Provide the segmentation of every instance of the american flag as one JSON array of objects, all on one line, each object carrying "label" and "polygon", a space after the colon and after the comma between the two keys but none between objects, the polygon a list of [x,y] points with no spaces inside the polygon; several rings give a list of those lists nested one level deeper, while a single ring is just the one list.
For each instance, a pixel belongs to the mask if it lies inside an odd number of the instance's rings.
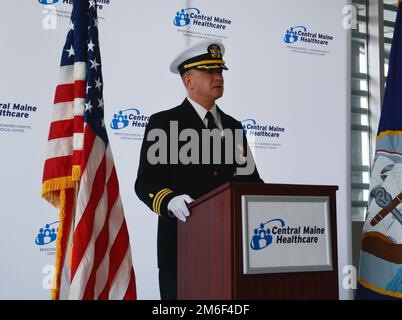
[{"label": "american flag", "polygon": [[56,247],[56,256],[52,295],[52,299],[136,299],[135,277],[132,262],[128,231],[119,194],[119,185],[104,120],[103,84],[98,34],[98,25],[96,0],[74,0],[70,25],[62,55],[59,80],[56,90],[48,141],[48,152],[44,167],[42,196],[60,209],[60,219]]}]

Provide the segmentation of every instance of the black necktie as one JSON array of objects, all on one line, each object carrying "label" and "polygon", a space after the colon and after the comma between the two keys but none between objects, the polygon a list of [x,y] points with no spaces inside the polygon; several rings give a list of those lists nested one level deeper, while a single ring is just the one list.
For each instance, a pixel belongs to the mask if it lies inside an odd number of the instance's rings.
[{"label": "black necktie", "polygon": [[211,130],[215,129],[219,129],[218,126],[217,126],[213,116],[211,112],[209,110],[206,115],[206,117],[208,120],[208,129]]},{"label": "black necktie", "polygon": [[[214,155],[216,151],[217,153],[216,147],[221,148],[220,155],[220,160],[219,164],[221,164],[225,163],[225,152],[224,147],[225,145],[224,140],[222,135],[221,137],[221,141],[220,145],[216,145],[213,143],[213,139],[211,139],[211,158],[210,162],[212,165],[213,161],[213,153]],[[220,130],[215,121],[214,117],[210,111],[208,111],[206,115],[206,117],[208,120],[208,126],[207,128],[212,131],[214,129],[218,129],[220,132]]]}]

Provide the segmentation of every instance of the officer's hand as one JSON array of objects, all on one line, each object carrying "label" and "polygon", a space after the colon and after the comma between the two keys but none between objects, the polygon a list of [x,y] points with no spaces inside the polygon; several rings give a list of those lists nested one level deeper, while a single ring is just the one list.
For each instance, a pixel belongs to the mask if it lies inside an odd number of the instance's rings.
[{"label": "officer's hand", "polygon": [[169,211],[173,213],[177,218],[184,222],[186,222],[187,217],[190,215],[189,211],[186,204],[191,202],[194,201],[189,195],[183,194],[185,195],[180,195],[175,197],[170,200],[167,207]]}]

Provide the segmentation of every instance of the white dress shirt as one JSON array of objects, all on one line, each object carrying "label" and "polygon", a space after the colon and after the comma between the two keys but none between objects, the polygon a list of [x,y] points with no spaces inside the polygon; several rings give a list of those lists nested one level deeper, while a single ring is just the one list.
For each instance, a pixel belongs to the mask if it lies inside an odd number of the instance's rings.
[{"label": "white dress shirt", "polygon": [[217,126],[222,133],[223,129],[223,128],[220,116],[217,110],[217,108],[216,104],[209,110],[206,109],[202,106],[188,97],[187,98],[188,100],[191,104],[203,122],[206,127],[208,128],[208,120],[206,117],[207,112],[210,111],[212,114],[214,119]]}]

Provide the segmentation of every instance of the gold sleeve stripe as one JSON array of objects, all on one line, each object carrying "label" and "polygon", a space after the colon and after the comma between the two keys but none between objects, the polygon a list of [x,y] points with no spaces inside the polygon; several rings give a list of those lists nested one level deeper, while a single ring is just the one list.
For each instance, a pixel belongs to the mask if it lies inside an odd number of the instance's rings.
[{"label": "gold sleeve stripe", "polygon": [[154,196],[152,206],[153,204],[153,211],[157,212],[156,211],[156,204],[157,200],[162,192],[163,192],[170,189],[166,188],[165,188],[161,190]]},{"label": "gold sleeve stripe", "polygon": [[167,188],[163,188],[165,189],[160,190],[155,196],[153,199],[152,207],[153,205],[153,211],[159,213],[157,210],[157,204],[158,200],[162,195],[163,194],[166,192],[171,191],[171,190]]},{"label": "gold sleeve stripe", "polygon": [[185,65],[184,66],[185,69],[206,64],[225,64],[225,61],[223,60],[202,60],[204,61],[200,61]]},{"label": "gold sleeve stripe", "polygon": [[168,194],[173,193],[173,191],[169,190],[168,190],[161,194],[161,195],[158,200],[158,201],[156,205],[157,213],[160,214],[160,210],[161,204],[163,200]]}]

